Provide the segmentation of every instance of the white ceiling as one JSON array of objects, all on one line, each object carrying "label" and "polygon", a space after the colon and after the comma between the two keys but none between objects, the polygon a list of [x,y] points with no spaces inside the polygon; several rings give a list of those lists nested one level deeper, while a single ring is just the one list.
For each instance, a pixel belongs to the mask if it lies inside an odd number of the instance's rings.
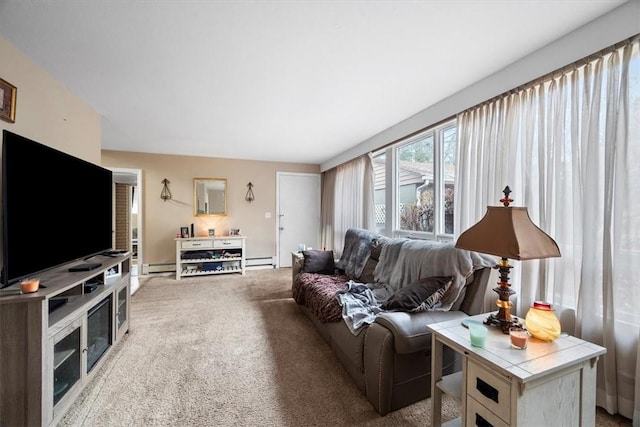
[{"label": "white ceiling", "polygon": [[102,115],[102,148],[116,150],[319,164],[538,49],[625,2],[621,0],[571,0],[539,1],[510,0],[422,1],[115,1],[36,1],[0,0],[0,34]]}]

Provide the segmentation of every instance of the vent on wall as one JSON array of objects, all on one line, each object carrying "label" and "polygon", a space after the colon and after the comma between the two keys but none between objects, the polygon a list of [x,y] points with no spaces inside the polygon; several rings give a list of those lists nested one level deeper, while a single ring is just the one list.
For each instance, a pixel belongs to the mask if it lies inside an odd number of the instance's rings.
[{"label": "vent on wall", "polygon": [[152,263],[150,264],[143,264],[142,269],[142,274],[144,275],[154,273],[171,272],[175,273],[176,269],[176,263]]}]

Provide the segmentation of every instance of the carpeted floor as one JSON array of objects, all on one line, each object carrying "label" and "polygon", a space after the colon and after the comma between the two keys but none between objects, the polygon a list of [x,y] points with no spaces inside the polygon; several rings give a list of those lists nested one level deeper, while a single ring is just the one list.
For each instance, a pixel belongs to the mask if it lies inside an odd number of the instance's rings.
[{"label": "carpeted floor", "polygon": [[[248,271],[246,275],[224,275],[189,278],[179,281],[167,276],[139,277],[140,289],[132,296],[130,331],[109,355],[99,370],[59,424],[65,426],[388,426],[423,426],[431,424],[429,398],[381,418],[357,389],[332,352],[290,297],[290,269]],[[630,421],[598,410],[597,426],[631,425]],[[443,417],[445,421],[458,415],[457,403],[446,398]]]}]

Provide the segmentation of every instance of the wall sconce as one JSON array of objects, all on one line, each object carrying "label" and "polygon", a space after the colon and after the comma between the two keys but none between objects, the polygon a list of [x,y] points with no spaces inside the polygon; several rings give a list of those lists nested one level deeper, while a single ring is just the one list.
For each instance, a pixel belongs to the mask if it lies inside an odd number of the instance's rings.
[{"label": "wall sconce", "polygon": [[250,182],[247,184],[248,190],[245,197],[245,199],[246,201],[251,202],[256,199],[255,198],[255,197],[252,190],[253,186],[254,185]]},{"label": "wall sconce", "polygon": [[169,180],[165,178],[160,182],[164,185],[163,186],[160,197],[165,202],[170,199],[172,198],[171,192],[170,191],[167,185],[171,182]]}]

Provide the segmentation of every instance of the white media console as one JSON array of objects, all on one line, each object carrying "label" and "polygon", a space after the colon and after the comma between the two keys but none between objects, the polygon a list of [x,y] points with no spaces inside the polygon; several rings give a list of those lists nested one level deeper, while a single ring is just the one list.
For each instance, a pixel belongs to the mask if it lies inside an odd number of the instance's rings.
[{"label": "white media console", "polygon": [[0,291],[0,425],[32,425],[47,426],[57,424],[104,361],[106,356],[129,329],[130,299],[130,253],[111,256],[94,256],[90,261],[101,265],[89,271],[68,271],[82,262],[71,263],[40,274],[40,287],[37,292],[19,295],[20,284],[12,285]]},{"label": "white media console", "polygon": [[226,236],[224,237],[210,237],[176,238],[176,281],[183,277],[216,274],[238,273],[246,274],[245,236]]}]

